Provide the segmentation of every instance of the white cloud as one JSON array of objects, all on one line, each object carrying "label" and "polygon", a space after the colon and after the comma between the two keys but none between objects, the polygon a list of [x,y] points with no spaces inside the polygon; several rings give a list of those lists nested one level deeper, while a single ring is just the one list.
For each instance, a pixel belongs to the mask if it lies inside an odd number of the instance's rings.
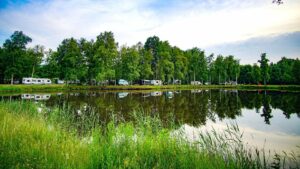
[{"label": "white cloud", "polygon": [[98,1],[94,0],[85,1],[77,0],[64,1],[60,0],[56,0],[43,3],[32,1],[24,6],[16,8],[10,8],[0,11],[0,31],[5,32],[12,32],[15,30],[21,30],[33,38],[33,44],[41,44],[51,48],[55,49],[62,40],[72,36],[76,38],[83,37],[89,39],[94,38],[101,32],[106,30],[114,32],[117,41],[121,44],[133,45],[139,41],[144,42],[148,36],[157,35],[162,39],[170,41],[171,44],[186,49],[194,46],[203,47],[224,43],[233,42],[255,37],[296,31],[300,31],[300,2],[296,0],[290,0],[279,6],[272,4],[270,0],[261,1],[257,0],[249,1],[229,0],[231,1],[221,2],[217,0],[197,1],[192,0],[184,1],[177,1],[162,9],[156,9],[151,7],[151,3],[159,3],[159,1],[133,0],[128,1],[122,0],[117,0],[113,1],[107,0]]}]

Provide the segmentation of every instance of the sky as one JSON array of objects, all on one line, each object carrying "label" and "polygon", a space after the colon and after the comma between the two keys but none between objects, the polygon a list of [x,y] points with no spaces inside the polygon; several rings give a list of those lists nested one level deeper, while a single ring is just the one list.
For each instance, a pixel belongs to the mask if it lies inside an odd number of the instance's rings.
[{"label": "sky", "polygon": [[168,40],[171,45],[179,47],[185,50],[194,47],[198,47],[206,51],[207,54],[214,53],[216,57],[218,54],[227,55],[233,55],[240,60],[241,64],[251,64],[256,63],[259,58],[261,53],[266,52],[269,58],[273,62],[277,62],[281,57],[300,58],[300,0],[285,0],[282,5],[273,4],[271,0],[157,0],[0,0],[0,46],[16,30],[22,31],[33,39],[32,43],[28,46],[33,46],[39,44],[51,49],[55,50],[63,39],[72,37],[79,38],[93,39],[102,32],[107,31],[112,31],[119,45],[126,45],[130,46],[140,42],[144,43],[148,37],[156,35],[162,40]]}]

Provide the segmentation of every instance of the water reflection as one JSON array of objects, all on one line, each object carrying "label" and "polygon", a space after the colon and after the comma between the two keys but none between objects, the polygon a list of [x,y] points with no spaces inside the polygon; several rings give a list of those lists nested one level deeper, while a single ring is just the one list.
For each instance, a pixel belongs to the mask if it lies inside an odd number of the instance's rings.
[{"label": "water reflection", "polygon": [[21,99],[23,99],[28,100],[29,98],[29,100],[32,99],[36,101],[45,100],[49,100],[51,96],[50,94],[23,94],[21,95]]},{"label": "water reflection", "polygon": [[[87,111],[94,110],[103,120],[99,118],[99,122],[108,119],[111,114],[120,114],[124,120],[130,120],[130,113],[135,110],[142,110],[149,113],[158,115],[163,119],[167,120],[171,112],[177,121],[175,122],[186,123],[194,126],[205,125],[208,119],[214,122],[226,119],[235,119],[241,117],[243,113],[242,109],[250,109],[254,113],[258,113],[266,124],[271,126],[273,115],[272,111],[279,108],[282,112],[285,118],[289,119],[293,113],[300,117],[300,95],[296,93],[270,92],[226,90],[193,90],[189,91],[172,91],[134,92],[99,92],[69,93],[45,94],[22,94],[21,99],[44,100],[47,107],[62,107],[66,105],[74,112],[81,110],[84,115],[90,113]],[[82,109],[83,104],[86,107],[83,111]],[[4,99],[8,96],[1,97]]]},{"label": "water reflection", "polygon": [[[273,109],[280,109],[285,118],[289,119],[293,113],[300,118],[300,95],[297,93],[292,93],[257,91],[218,90],[192,90],[190,91],[173,91],[133,92],[86,92],[46,94],[22,94],[19,98],[24,99],[29,99],[37,101],[45,101],[45,105],[50,108],[55,107],[62,107],[67,105],[69,109],[76,113],[79,110],[88,115],[90,110],[94,110],[99,116],[99,121],[103,122],[113,114],[119,115],[125,120],[130,120],[130,113],[135,110],[140,110],[154,115],[158,115],[164,120],[168,120],[170,112],[175,118],[176,122],[181,123],[186,123],[194,126],[205,125],[208,119],[214,122],[226,119],[237,119],[243,115],[243,109],[250,109],[254,113],[258,113],[264,121],[266,125],[272,125]],[[2,99],[18,99],[17,96],[2,96]],[[82,110],[82,106],[87,107]]]},{"label": "water reflection", "polygon": [[118,98],[125,98],[128,94],[128,92],[122,92],[118,93]]}]

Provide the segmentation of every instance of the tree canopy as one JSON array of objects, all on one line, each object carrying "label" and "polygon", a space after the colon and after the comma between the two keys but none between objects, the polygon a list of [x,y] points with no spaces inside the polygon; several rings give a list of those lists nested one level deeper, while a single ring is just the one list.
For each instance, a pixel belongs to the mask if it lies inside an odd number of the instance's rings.
[{"label": "tree canopy", "polygon": [[16,31],[5,42],[0,49],[0,83],[13,83],[14,80],[20,81],[24,77],[34,77],[59,78],[71,82],[77,82],[95,84],[106,84],[106,82],[122,79],[128,80],[132,83],[137,83],[143,79],[154,79],[161,80],[167,84],[171,84],[178,80],[182,81],[183,84],[189,84],[193,81],[199,81],[203,83],[222,84],[234,83],[253,84],[300,84],[300,78],[298,73],[300,70],[300,63],[299,59],[290,59],[283,57],[278,63],[270,63],[266,53],[262,54],[260,59],[257,64],[251,65],[240,65],[239,60],[232,55],[224,56],[220,54],[215,58],[213,54],[206,54],[205,51],[197,47],[185,50],[179,48],[171,45],[168,41],[162,41],[158,36],[152,36],[146,39],[145,44],[140,42],[132,46],[119,46],[112,32],[104,32],[99,34],[95,40],[77,39],[72,37],[63,40],[58,47],[56,51],[50,50],[46,50],[42,45],[37,45],[32,48],[28,48],[25,46],[33,40],[21,31]]}]

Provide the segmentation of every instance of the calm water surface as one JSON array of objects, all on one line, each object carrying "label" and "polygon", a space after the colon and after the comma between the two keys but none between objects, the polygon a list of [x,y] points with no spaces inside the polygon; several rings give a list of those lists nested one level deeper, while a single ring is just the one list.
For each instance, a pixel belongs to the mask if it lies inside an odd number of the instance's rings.
[{"label": "calm water surface", "polygon": [[79,128],[88,130],[83,123],[90,119],[94,123],[107,123],[112,116],[127,121],[132,119],[132,112],[136,110],[145,112],[151,115],[155,115],[166,121],[173,117],[176,123],[180,125],[188,139],[193,140],[197,140],[198,132],[205,130],[209,130],[213,128],[220,131],[225,129],[227,124],[237,124],[242,132],[244,132],[244,141],[250,146],[256,147],[278,152],[287,151],[294,151],[300,154],[300,148],[296,148],[300,145],[300,93],[293,93],[269,91],[248,91],[226,90],[187,90],[185,91],[161,91],[151,92],[147,91],[143,92],[100,92],[54,93],[50,94],[44,93],[18,94],[10,96],[0,96],[2,100],[12,99],[15,100],[29,100],[34,101],[39,105],[50,110],[54,108],[67,108],[71,110],[72,115]]}]

